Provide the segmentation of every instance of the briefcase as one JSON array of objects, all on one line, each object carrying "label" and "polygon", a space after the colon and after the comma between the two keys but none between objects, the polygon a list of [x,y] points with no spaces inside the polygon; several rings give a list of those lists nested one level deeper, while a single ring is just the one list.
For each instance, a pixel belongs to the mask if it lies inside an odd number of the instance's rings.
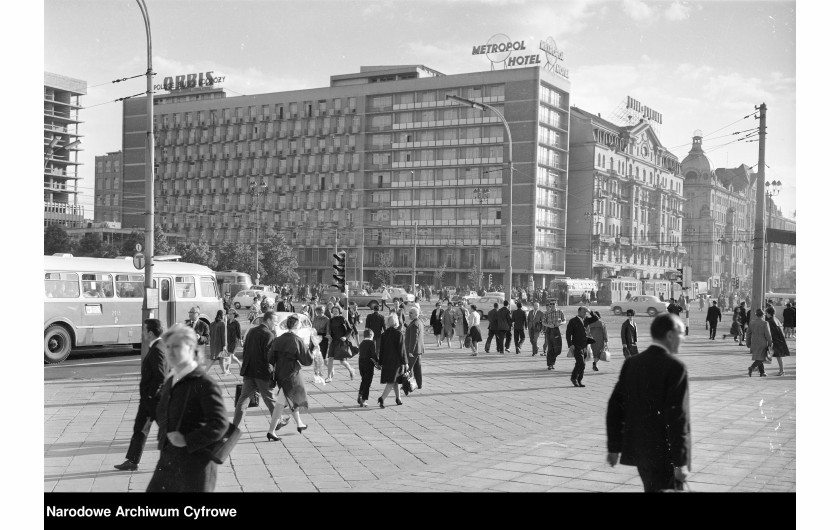
[{"label": "briefcase", "polygon": [[[255,392],[251,397],[249,402],[248,407],[255,407],[259,406],[259,393]],[[235,392],[235,401],[234,405],[239,402],[240,397],[242,393],[243,384],[237,384]]]}]

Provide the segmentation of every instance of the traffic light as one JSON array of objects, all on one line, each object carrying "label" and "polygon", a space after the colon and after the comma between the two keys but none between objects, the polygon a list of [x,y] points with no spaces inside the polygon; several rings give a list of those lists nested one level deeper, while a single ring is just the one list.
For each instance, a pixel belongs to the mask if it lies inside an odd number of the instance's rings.
[{"label": "traffic light", "polygon": [[341,250],[333,255],[336,261],[333,266],[334,272],[333,277],[336,283],[332,285],[338,288],[343,294],[346,290],[345,283],[345,272],[346,268],[345,264],[346,260],[346,251]]},{"label": "traffic light", "polygon": [[489,274],[488,277],[488,286],[492,286],[493,285],[492,280],[492,274]]},{"label": "traffic light", "polygon": [[684,269],[682,268],[678,268],[676,274],[674,274],[673,279],[672,281],[681,285],[683,285],[684,277]]},{"label": "traffic light", "polygon": [[736,290],[740,289],[740,280],[739,278],[735,278],[734,282],[735,288]]}]

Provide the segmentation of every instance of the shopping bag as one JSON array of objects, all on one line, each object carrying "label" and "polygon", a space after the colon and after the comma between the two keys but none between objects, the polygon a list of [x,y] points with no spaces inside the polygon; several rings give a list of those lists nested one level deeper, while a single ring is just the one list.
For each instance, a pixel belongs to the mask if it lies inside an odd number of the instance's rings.
[{"label": "shopping bag", "polygon": [[611,354],[607,346],[605,345],[602,349],[597,360],[605,362],[610,362],[611,358]]}]

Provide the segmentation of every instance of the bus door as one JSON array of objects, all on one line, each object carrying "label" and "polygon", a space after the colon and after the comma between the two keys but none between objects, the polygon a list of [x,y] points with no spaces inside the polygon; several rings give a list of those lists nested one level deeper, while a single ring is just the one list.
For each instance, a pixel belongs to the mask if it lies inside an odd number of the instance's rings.
[{"label": "bus door", "polygon": [[172,282],[171,278],[165,277],[155,278],[155,287],[159,289],[159,299],[158,318],[161,322],[164,330],[176,323],[175,316],[174,298],[172,295]]},{"label": "bus door", "polygon": [[86,344],[118,344],[121,315],[121,305],[114,302],[114,294],[113,275],[105,273],[82,273],[82,310],[81,323],[78,327],[79,334],[85,336],[85,340],[79,342]]}]

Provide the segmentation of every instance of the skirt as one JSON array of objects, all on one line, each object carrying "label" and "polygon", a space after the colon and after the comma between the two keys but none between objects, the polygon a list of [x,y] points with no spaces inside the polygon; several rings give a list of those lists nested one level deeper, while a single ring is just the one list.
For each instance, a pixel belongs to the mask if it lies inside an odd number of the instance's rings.
[{"label": "skirt", "polygon": [[471,337],[472,341],[477,343],[483,341],[480,331],[478,327],[479,326],[472,326],[469,331],[469,336]]},{"label": "skirt", "polygon": [[284,395],[292,411],[296,410],[301,407],[308,408],[308,398],[303,379],[299,370],[289,377],[278,381]]},{"label": "skirt", "polygon": [[737,322],[733,322],[730,329],[730,334],[734,336],[740,335],[740,334],[742,330],[740,324]]},{"label": "skirt", "polygon": [[[345,351],[340,348],[341,340],[330,340],[327,358],[332,358],[337,361],[344,360],[348,359],[352,357],[352,352],[349,348]],[[349,341],[346,343],[349,345]]]}]

